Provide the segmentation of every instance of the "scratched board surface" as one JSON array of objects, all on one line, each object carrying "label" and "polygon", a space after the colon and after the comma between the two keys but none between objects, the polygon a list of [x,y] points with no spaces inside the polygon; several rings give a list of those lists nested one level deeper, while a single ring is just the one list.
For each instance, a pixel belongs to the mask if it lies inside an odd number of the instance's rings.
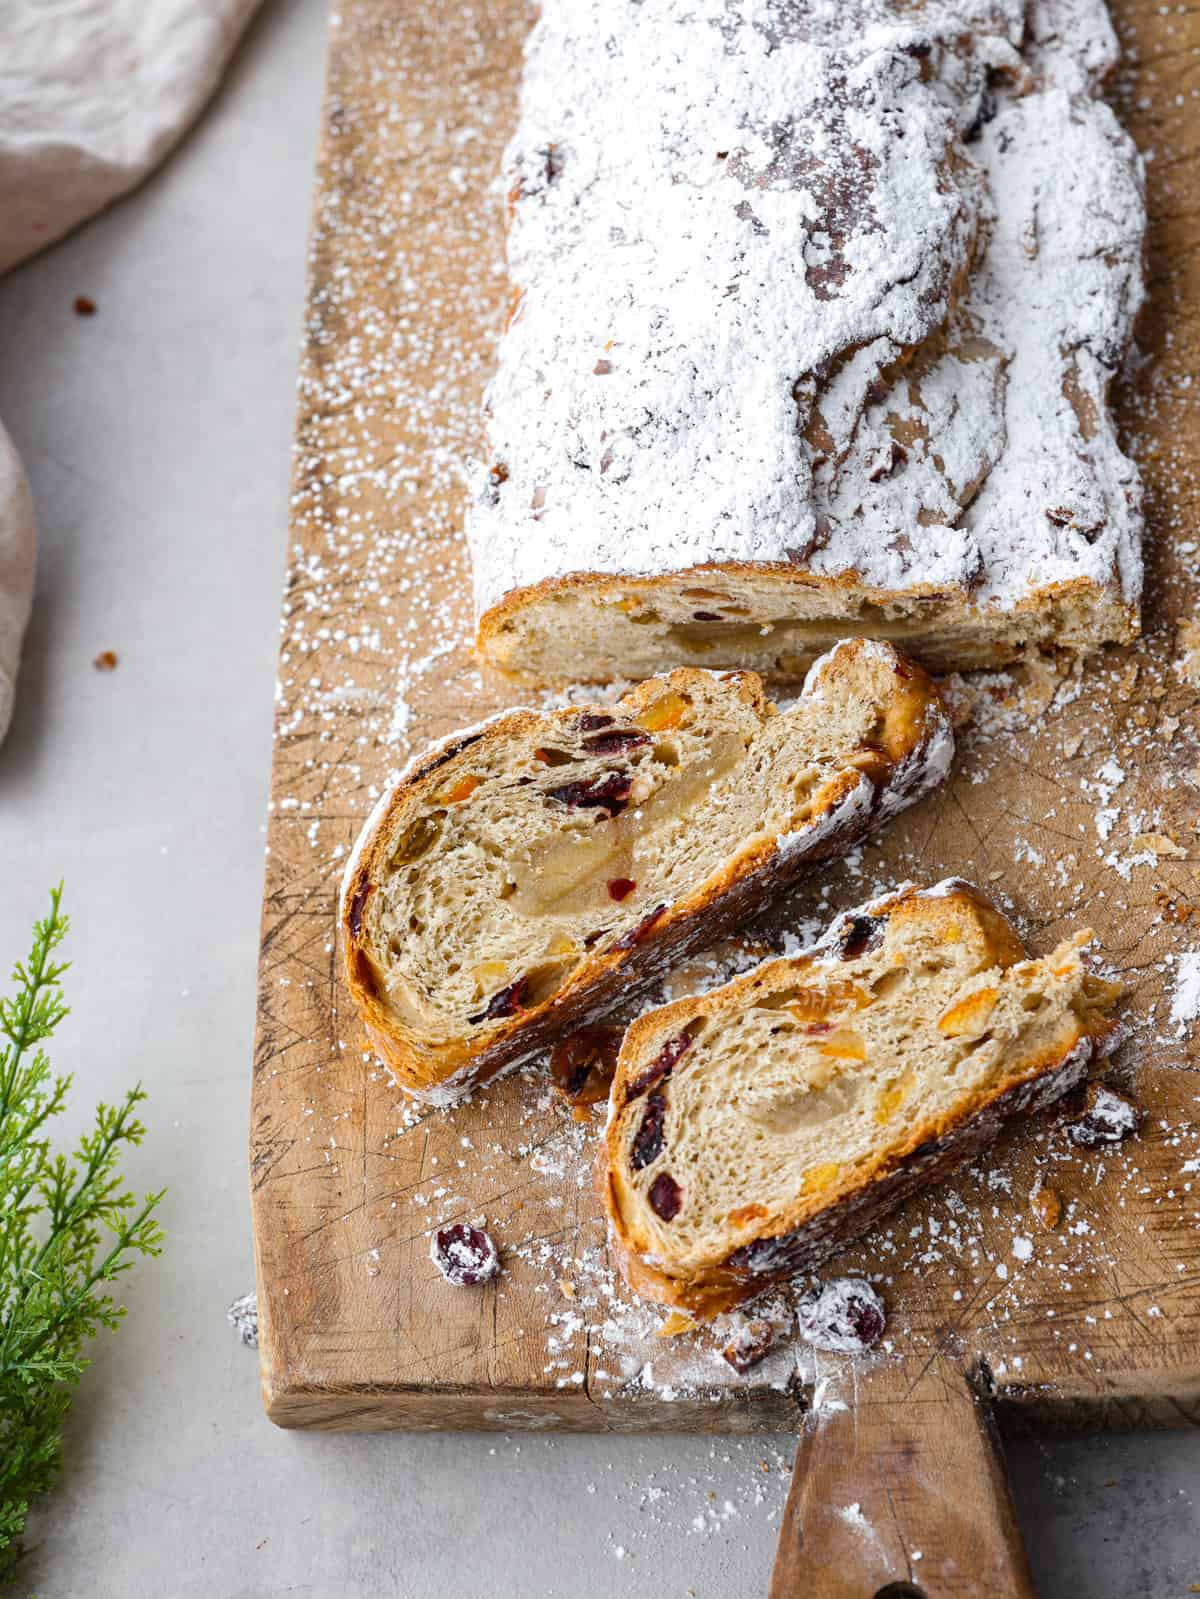
[{"label": "scratched board surface", "polygon": [[[597,1129],[552,1102],[539,1064],[510,1075],[451,1111],[414,1107],[372,1059],[340,983],[334,931],[337,884],[352,839],[385,782],[427,741],[513,701],[511,688],[481,672],[471,653],[467,569],[461,536],[462,466],[480,447],[477,413],[507,301],[498,160],[513,123],[527,8],[518,0],[469,0],[441,14],[389,0],[345,0],[334,25],[316,195],[285,591],[252,1100],[251,1161],[265,1403],[274,1421],[293,1426],[742,1430],[795,1427],[817,1374],[804,1348],[785,1336],[763,1366],[739,1378],[717,1353],[737,1320],[664,1338],[662,1312],[633,1302],[616,1277],[589,1178]],[[968,875],[1005,903],[1038,953],[1075,925],[1090,924],[1129,986],[1129,1032],[1113,1070],[1146,1110],[1141,1135],[1113,1152],[1075,1150],[1052,1115],[1019,1131],[976,1168],[902,1210],[836,1264],[880,1280],[899,1349],[948,1349],[979,1375],[1013,1420],[1124,1423],[1196,1418],[1200,1410],[1200,1088],[1192,1012],[1200,1009],[1200,628],[1192,620],[1200,579],[1196,510],[1198,325],[1197,16],[1125,2],[1117,13],[1127,57],[1110,93],[1148,159],[1150,305],[1120,398],[1125,438],[1144,470],[1150,531],[1145,636],[1136,647],[1108,652],[1080,673],[1056,660],[948,684],[963,729],[954,780],[856,857],[800,891],[752,936],[768,944],[900,880]],[[427,1256],[433,1227],[483,1218],[503,1251],[503,1275],[475,1292],[445,1285]],[[752,948],[724,949],[676,979],[694,985],[751,958]],[[789,1298],[779,1294],[766,1310],[784,1328]]]}]

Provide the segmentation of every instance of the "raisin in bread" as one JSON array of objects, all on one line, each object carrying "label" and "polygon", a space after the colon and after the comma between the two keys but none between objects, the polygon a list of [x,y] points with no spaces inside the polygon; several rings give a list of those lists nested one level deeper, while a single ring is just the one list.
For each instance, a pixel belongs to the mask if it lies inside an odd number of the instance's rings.
[{"label": "raisin in bread", "polygon": [[996,664],[1051,641],[1081,650],[1137,632],[1142,499],[1136,470],[1121,450],[1107,401],[1141,302],[1145,211],[1138,153],[1100,93],[1118,49],[1101,0],[814,0],[803,5],[733,0],[699,14],[692,0],[544,0],[528,46],[519,125],[508,153],[508,260],[516,298],[486,402],[487,457],[468,516],[481,649],[500,668],[536,681],[649,675],[685,663],[794,676],[829,642],[855,630],[903,643],[934,667]]},{"label": "raisin in bread", "polygon": [[1091,934],[1077,934],[1044,959],[1029,959],[1013,927],[975,888],[953,879],[927,891],[909,889],[841,917],[810,953],[771,961],[709,994],[649,1011],[630,1027],[620,1052],[600,1173],[610,1230],[628,1280],[641,1294],[703,1317],[728,1308],[837,1251],[913,1190],[940,1178],[995,1138],[1006,1119],[1049,1103],[1075,1085],[1113,1032],[1109,1013],[1120,989],[1090,972],[1082,954]]},{"label": "raisin in bread", "polygon": [[427,753],[379,804],[360,836],[343,881],[341,916],[348,987],[375,1044],[406,1090],[448,1099],[607,1009],[682,953],[727,932],[814,861],[841,854],[877,823],[943,778],[954,742],[938,693],[924,672],[887,645],[853,639],[821,658],[792,707],[779,711],[754,674],[717,675],[689,668],[641,684],[612,706],[510,712]]}]

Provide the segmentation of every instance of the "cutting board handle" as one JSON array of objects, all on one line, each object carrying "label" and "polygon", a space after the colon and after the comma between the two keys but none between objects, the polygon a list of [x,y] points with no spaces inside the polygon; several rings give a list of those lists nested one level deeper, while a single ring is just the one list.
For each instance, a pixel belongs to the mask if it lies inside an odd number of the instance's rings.
[{"label": "cutting board handle", "polygon": [[977,1398],[964,1369],[950,1357],[942,1354],[856,1366],[839,1396],[822,1398],[821,1384],[800,1439],[770,1589],[772,1599],[1037,1599],[1017,1525],[998,1437],[988,1407]]}]

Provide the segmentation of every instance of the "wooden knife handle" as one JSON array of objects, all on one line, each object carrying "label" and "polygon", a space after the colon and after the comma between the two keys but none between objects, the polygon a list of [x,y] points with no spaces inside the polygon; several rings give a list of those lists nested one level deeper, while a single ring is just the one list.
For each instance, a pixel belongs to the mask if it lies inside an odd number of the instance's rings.
[{"label": "wooden knife handle", "polygon": [[770,1599],[968,1599],[1037,1599],[1017,1525],[999,1442],[989,1411],[977,1398],[963,1369],[946,1356],[936,1354],[851,1368],[841,1389],[835,1381],[820,1386],[800,1439],[770,1589]]}]

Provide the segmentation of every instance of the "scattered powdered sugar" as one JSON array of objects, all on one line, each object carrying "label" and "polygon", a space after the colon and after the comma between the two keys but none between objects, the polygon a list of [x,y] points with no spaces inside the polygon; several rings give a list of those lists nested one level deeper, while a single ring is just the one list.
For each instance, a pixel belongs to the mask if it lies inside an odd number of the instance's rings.
[{"label": "scattered powdered sugar", "polygon": [[392,714],[387,736],[388,742],[394,743],[405,737],[412,719],[412,710],[407,696],[413,683],[428,675],[439,660],[452,653],[455,647],[454,640],[444,640],[415,661],[406,659],[399,662],[392,698]]},{"label": "scattered powdered sugar", "polygon": [[1191,1023],[1200,1017],[1200,951],[1186,951],[1178,954],[1174,990],[1171,1003],[1170,1020],[1175,1027],[1178,1036],[1183,1037],[1189,1032]]},{"label": "scattered powdered sugar", "polygon": [[226,1319],[235,1329],[243,1345],[257,1348],[259,1335],[257,1293],[251,1292],[237,1299],[227,1308]]},{"label": "scattered powdered sugar", "polygon": [[861,1503],[856,1501],[838,1509],[836,1513],[843,1522],[866,1541],[880,1550],[884,1547],[878,1531],[862,1510]]}]

